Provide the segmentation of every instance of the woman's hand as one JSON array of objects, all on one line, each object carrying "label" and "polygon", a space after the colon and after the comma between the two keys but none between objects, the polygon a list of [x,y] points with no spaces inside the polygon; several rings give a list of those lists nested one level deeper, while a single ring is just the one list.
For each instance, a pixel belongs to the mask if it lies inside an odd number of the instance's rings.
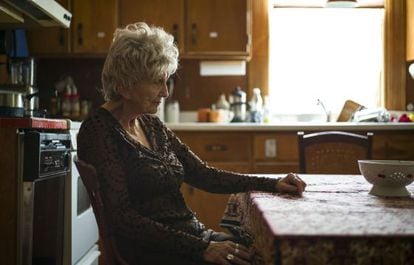
[{"label": "woman's hand", "polygon": [[204,260],[210,262],[214,264],[227,265],[235,264],[242,265],[248,265],[252,263],[250,263],[251,255],[248,250],[245,246],[229,241],[218,242],[216,241],[211,241],[209,245],[205,251],[204,250],[203,256]]},{"label": "woman's hand", "polygon": [[276,187],[277,191],[283,193],[295,193],[300,195],[304,192],[306,185],[306,184],[297,174],[293,173],[289,173],[288,175],[282,178],[277,182]]}]

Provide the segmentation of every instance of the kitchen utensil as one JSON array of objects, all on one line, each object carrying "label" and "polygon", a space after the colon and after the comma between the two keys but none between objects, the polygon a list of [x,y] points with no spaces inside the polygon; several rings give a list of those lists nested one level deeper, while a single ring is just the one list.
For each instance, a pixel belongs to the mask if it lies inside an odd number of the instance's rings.
[{"label": "kitchen utensil", "polygon": [[26,95],[25,90],[20,88],[16,88],[12,86],[5,87],[0,87],[0,116],[17,117],[23,117],[25,112],[24,103]]},{"label": "kitchen utensil", "polygon": [[229,97],[230,105],[230,109],[234,114],[234,116],[231,122],[242,122],[246,121],[246,104],[247,106],[246,98],[246,94],[238,85],[230,95]]},{"label": "kitchen utensil", "polygon": [[337,119],[337,122],[347,122],[352,120],[353,114],[357,111],[365,108],[365,107],[351,100],[346,100],[342,109]]},{"label": "kitchen utensil", "polygon": [[374,184],[369,194],[380,196],[411,196],[405,186],[406,186],[414,181],[414,161],[386,160],[358,160],[359,168],[361,173],[369,183]]}]

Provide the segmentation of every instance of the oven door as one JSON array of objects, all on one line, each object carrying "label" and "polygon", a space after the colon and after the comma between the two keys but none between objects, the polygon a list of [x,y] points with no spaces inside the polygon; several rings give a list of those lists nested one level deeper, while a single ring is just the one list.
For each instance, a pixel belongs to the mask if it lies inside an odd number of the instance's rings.
[{"label": "oven door", "polygon": [[[76,263],[91,250],[91,248],[95,245],[99,238],[99,233],[95,217],[93,212],[86,189],[80,177],[77,169],[75,163],[72,162],[71,175],[71,195],[72,200],[71,215],[71,223],[72,227],[71,232],[71,250],[72,264]],[[75,152],[72,152],[72,158],[73,156]]]}]

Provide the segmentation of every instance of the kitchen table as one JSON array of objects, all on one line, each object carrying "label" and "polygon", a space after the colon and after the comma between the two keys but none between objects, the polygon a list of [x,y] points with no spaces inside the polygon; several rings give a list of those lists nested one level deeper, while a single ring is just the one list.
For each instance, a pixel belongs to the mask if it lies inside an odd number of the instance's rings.
[{"label": "kitchen table", "polygon": [[[379,197],[368,194],[371,186],[361,175],[301,175],[307,184],[306,190],[302,197],[298,196],[255,192],[235,194],[230,197],[222,222],[223,225],[239,225],[250,233],[254,239],[253,247],[257,253],[254,259],[254,264],[313,265],[358,264],[414,264],[414,197],[399,198],[393,197]],[[407,187],[410,192],[414,195],[414,184]],[[280,177],[284,175],[267,175],[271,177]]]}]

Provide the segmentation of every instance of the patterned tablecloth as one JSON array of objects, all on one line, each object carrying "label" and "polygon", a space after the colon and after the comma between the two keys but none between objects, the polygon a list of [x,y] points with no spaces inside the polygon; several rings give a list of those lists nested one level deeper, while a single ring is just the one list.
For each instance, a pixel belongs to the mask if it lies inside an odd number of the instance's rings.
[{"label": "patterned tablecloth", "polygon": [[[254,239],[253,247],[257,253],[254,259],[254,264],[311,265],[348,265],[364,264],[405,265],[414,264],[414,198],[377,197],[369,194],[370,186],[361,175],[301,175],[307,184],[306,192],[301,197],[297,196],[252,192],[231,195],[222,222],[224,226],[239,225],[250,233]],[[406,187],[414,195],[414,183]],[[277,178],[281,175],[271,175]]]}]

